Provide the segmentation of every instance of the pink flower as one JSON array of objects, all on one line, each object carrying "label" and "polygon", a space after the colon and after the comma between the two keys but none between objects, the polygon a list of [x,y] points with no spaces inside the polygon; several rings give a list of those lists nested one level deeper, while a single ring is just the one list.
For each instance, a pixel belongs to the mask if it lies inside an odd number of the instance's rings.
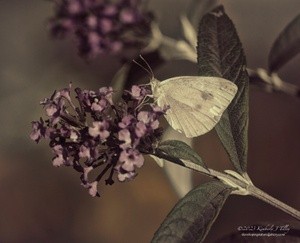
[{"label": "pink flower", "polygon": [[137,172],[131,171],[130,172],[118,173],[117,177],[120,182],[122,182],[134,179],[137,174],[135,173]]},{"label": "pink flower", "polygon": [[147,129],[146,125],[142,122],[138,122],[136,125],[135,129],[135,133],[138,138],[139,138],[143,137],[146,133]]},{"label": "pink flower", "polygon": [[65,160],[63,156],[63,147],[61,145],[57,145],[53,147],[53,151],[56,155],[56,157],[52,160],[53,166],[58,167],[65,164]]},{"label": "pink flower", "polygon": [[45,136],[45,130],[43,120],[39,121],[33,121],[32,124],[32,130],[30,134],[30,138],[38,143],[40,139],[44,136]]},{"label": "pink flower", "polygon": [[144,124],[148,124],[151,120],[149,113],[150,114],[148,111],[141,111],[140,113],[139,111],[137,118],[138,120],[143,122]]},{"label": "pink flower", "polygon": [[109,128],[109,123],[106,121],[101,122],[99,121],[95,121],[97,122],[93,122],[93,127],[89,127],[89,134],[93,137],[98,137],[98,136],[103,140],[104,140],[109,137],[110,133],[107,129]]},{"label": "pink flower", "polygon": [[[123,100],[114,105],[112,100],[113,91],[111,87],[103,87],[96,91],[88,90],[75,89],[77,95],[76,98],[78,102],[77,106],[72,102],[70,92],[72,87],[57,91],[55,91],[51,97],[45,99],[41,102],[47,116],[46,120],[33,121],[30,136],[31,139],[37,142],[42,138],[50,140],[49,144],[52,150],[55,155],[52,162],[55,167],[64,166],[70,166],[80,173],[80,178],[83,186],[88,189],[90,196],[99,196],[97,189],[98,182],[109,172],[105,182],[110,185],[114,183],[113,177],[116,172],[119,181],[124,181],[133,179],[137,174],[136,169],[141,167],[145,161],[142,153],[151,153],[153,150],[153,145],[157,143],[161,135],[161,129],[158,128],[158,118],[165,113],[154,107],[142,98],[150,91],[144,86],[137,86],[132,88],[131,91],[124,91],[123,96]],[[96,176],[93,179],[89,180],[92,176]],[[92,125],[88,125],[91,119]]]},{"label": "pink flower", "polygon": [[127,150],[123,150],[120,155],[119,160],[121,162],[121,166],[124,170],[129,171],[133,171],[135,166],[139,168],[143,165],[144,161],[144,157],[143,156],[138,150],[132,149],[125,149]]},{"label": "pink flower", "polygon": [[98,111],[100,112],[104,110],[107,106],[107,101],[103,99],[102,98],[99,102],[98,99],[94,99],[96,100],[92,103],[91,109],[94,111]]},{"label": "pink flower", "polygon": [[136,16],[134,11],[132,10],[134,9],[123,9],[125,10],[121,11],[120,15],[120,19],[122,23],[127,24],[131,24],[135,22],[136,20]]},{"label": "pink flower", "polygon": [[109,1],[95,0],[57,0],[56,3],[56,10],[54,16],[50,21],[50,30],[53,36],[59,38],[63,38],[70,34],[76,39],[78,44],[79,54],[84,57],[94,57],[103,52],[112,53],[116,53],[127,47],[133,47],[139,49],[147,45],[152,33],[151,30],[152,14],[140,7],[141,0],[135,2],[124,0]]},{"label": "pink flower", "polygon": [[121,144],[120,147],[124,149],[131,146],[131,141],[132,143],[131,136],[131,135],[128,129],[123,129],[118,132],[118,138],[120,141],[124,141],[125,142]]},{"label": "pink flower", "polygon": [[90,195],[93,197],[97,196],[98,197],[100,196],[97,189],[98,183],[98,181],[93,181],[95,182],[82,184],[84,187],[88,189]]},{"label": "pink flower", "polygon": [[83,145],[81,145],[79,151],[79,153],[78,154],[80,158],[87,158],[89,159],[91,157],[90,150],[89,148]]},{"label": "pink flower", "polygon": [[127,115],[123,117],[121,122],[118,123],[118,126],[121,128],[126,128],[131,125],[133,120],[134,120],[134,116],[130,115]]}]

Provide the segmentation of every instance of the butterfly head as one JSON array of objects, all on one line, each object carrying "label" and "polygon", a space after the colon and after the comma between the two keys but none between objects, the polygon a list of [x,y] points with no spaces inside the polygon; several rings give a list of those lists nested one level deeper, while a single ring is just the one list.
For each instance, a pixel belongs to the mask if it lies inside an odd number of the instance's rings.
[{"label": "butterfly head", "polygon": [[160,92],[159,86],[160,82],[155,78],[152,78],[150,81],[151,88],[152,92],[152,94],[154,98],[157,97]]},{"label": "butterfly head", "polygon": [[159,96],[160,92],[160,86],[159,88],[160,83],[155,77],[154,79],[154,74],[148,62],[140,55],[140,58],[143,62],[143,64],[140,63],[135,60],[132,61],[143,69],[148,73],[150,79],[150,83],[148,85],[150,84],[152,92],[152,96],[153,98],[157,98]]}]

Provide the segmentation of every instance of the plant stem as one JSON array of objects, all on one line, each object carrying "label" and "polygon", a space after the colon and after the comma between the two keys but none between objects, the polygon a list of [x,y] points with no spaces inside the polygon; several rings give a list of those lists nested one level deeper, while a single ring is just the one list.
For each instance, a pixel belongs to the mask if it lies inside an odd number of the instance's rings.
[{"label": "plant stem", "polygon": [[268,194],[263,191],[255,186],[249,185],[247,189],[250,195],[259,199],[281,210],[292,216],[297,219],[300,220],[300,212],[297,210],[282,202]]},{"label": "plant stem", "polygon": [[167,36],[163,35],[162,35],[160,51],[160,53],[164,59],[169,60],[187,60],[191,62],[196,63],[197,62],[197,58],[196,51],[190,44],[185,41],[181,40],[176,40]]},{"label": "plant stem", "polygon": [[[250,79],[250,83],[256,85],[261,86],[268,92],[281,92],[294,97],[300,97],[300,88],[296,85],[286,82],[279,78],[276,73],[268,74],[266,70],[259,68],[255,70],[248,68],[247,69]],[[174,59],[178,59],[187,60],[194,63],[197,63],[197,59],[196,52],[191,45],[186,42],[182,40],[176,40],[167,36],[161,34],[160,39],[161,37],[161,43],[162,47],[164,46],[168,47],[172,52],[168,51],[166,55],[164,52],[164,48],[160,48],[161,53],[163,57],[167,60]],[[266,75],[261,75],[263,71]]]},{"label": "plant stem", "polygon": [[214,177],[219,179],[223,177],[245,190],[246,193],[236,194],[243,195],[250,195],[267,203],[283,211],[293,217],[299,220],[300,220],[300,211],[297,210],[266,193],[252,184],[252,182],[248,184],[247,184],[243,181],[237,179],[227,174],[216,171],[210,169],[211,173]]},{"label": "plant stem", "polygon": [[[213,178],[219,179],[224,183],[237,188],[235,192],[236,194],[245,195],[250,195],[259,199],[283,211],[297,219],[300,220],[300,212],[266,193],[253,185],[248,175],[244,176],[245,181],[228,174],[219,172],[211,169],[206,169],[199,165],[188,161],[182,161],[164,154],[153,154],[159,157],[170,161],[177,164],[201,173]],[[178,41],[162,34],[157,27],[158,38],[161,45],[169,48],[173,51],[164,53],[164,48],[160,49],[162,55],[166,60],[175,59],[182,59],[197,63],[197,59],[193,47],[183,40]],[[259,69],[256,71],[251,69],[247,69],[248,73],[252,77],[251,81],[255,81],[255,77],[260,82],[266,85],[270,91],[279,91],[293,96],[300,97],[300,89],[296,86],[285,82],[278,77],[277,74],[269,75],[264,69]]]},{"label": "plant stem", "polygon": [[[210,169],[206,169],[202,167],[202,166],[186,160],[183,161],[178,159],[159,152],[158,150],[154,155],[167,160],[174,163],[196,171],[206,175],[207,176],[220,180],[224,183],[231,186],[236,184],[237,189],[236,194],[243,195],[250,195],[267,203],[281,210],[295,218],[300,220],[300,212],[275,198],[258,188],[253,185],[251,181],[247,183],[243,180],[241,180],[231,175]],[[239,192],[242,188],[242,192],[240,194]]]}]

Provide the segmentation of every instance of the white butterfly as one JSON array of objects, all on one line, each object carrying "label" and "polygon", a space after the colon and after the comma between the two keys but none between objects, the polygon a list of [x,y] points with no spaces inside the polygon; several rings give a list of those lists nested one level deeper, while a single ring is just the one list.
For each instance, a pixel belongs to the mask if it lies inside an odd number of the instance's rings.
[{"label": "white butterfly", "polygon": [[215,127],[224,112],[234,97],[237,91],[237,86],[228,80],[222,78],[216,77],[184,76],[179,76],[168,79],[161,82],[154,78],[150,81],[153,97],[158,106],[162,108],[166,106],[170,107],[166,112],[165,117],[171,127],[181,133],[184,133],[186,137],[195,137],[206,133]]}]

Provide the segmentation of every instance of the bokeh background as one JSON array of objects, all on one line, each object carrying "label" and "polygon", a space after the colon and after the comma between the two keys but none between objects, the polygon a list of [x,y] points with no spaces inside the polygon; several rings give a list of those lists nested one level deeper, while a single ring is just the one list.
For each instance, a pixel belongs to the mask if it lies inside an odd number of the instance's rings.
[{"label": "bokeh background", "polygon": [[[0,242],[97,242],[114,243],[129,242],[134,243],[149,242],[153,234],[178,199],[163,171],[150,158],[139,171],[139,176],[131,183],[116,183],[112,186],[100,185],[101,198],[91,198],[81,185],[78,176],[71,168],[54,168],[51,163],[52,154],[45,142],[38,145],[27,138],[31,128],[30,121],[40,118],[42,110],[38,103],[42,99],[49,96],[53,90],[67,86],[70,80],[75,86],[92,89],[108,84],[120,65],[117,57],[103,56],[89,63],[77,57],[74,43],[70,40],[58,41],[51,40],[46,28],[47,18],[52,15],[53,5],[50,1],[20,0],[0,0],[0,25],[1,29],[0,48],[0,91],[0,135]],[[299,178],[300,165],[299,161],[300,151],[299,137],[300,133],[300,99],[282,94],[267,93],[259,88],[251,86],[250,97],[249,158],[249,174],[255,184],[270,194],[296,208],[300,208]],[[252,68],[267,67],[267,55],[274,39],[286,24],[300,12],[300,0],[252,0],[250,1],[223,1],[226,11],[235,24],[247,55],[248,66]],[[296,222],[291,217],[272,207],[250,197],[230,196],[206,240],[212,242],[236,230],[238,226],[253,224],[259,222]],[[171,36],[176,37],[180,32],[178,14],[187,8],[190,0],[150,0],[150,5],[157,15],[163,31]],[[213,131],[196,140],[198,152],[212,168],[218,169],[231,168],[224,151]],[[165,65],[156,71],[156,76],[161,79],[176,75],[197,74],[197,67],[189,63],[176,61]],[[289,63],[280,73],[283,79],[300,86],[299,57]],[[207,178],[194,175],[195,184],[203,183]]]}]

